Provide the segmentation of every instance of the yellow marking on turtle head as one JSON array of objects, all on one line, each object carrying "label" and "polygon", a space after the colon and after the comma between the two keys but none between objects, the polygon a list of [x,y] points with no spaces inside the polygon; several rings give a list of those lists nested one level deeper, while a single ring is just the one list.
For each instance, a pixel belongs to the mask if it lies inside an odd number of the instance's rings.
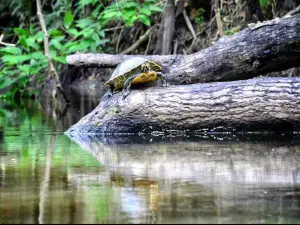
[{"label": "yellow marking on turtle head", "polygon": [[141,73],[140,75],[133,79],[131,83],[133,84],[137,84],[150,82],[156,80],[157,78],[157,76],[155,72],[148,72],[144,73]]}]

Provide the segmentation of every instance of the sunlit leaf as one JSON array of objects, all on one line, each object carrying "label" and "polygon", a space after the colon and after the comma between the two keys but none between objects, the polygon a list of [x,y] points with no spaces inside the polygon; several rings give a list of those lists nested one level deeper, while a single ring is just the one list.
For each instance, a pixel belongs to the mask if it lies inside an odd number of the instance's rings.
[{"label": "sunlit leaf", "polygon": [[89,18],[84,18],[86,19],[81,19],[76,21],[77,27],[84,28],[94,23],[94,22],[93,20]]},{"label": "sunlit leaf", "polygon": [[7,47],[0,48],[0,52],[2,52],[16,55],[21,54],[22,54],[22,50],[20,48],[11,46],[7,46]]},{"label": "sunlit leaf", "polygon": [[65,64],[67,63],[66,58],[66,56],[57,56],[53,58],[55,61]]},{"label": "sunlit leaf", "polygon": [[25,61],[30,59],[31,58],[30,55],[5,55],[3,56],[2,57],[2,61],[7,64],[12,65],[19,63],[21,63]]},{"label": "sunlit leaf", "polygon": [[71,28],[67,30],[68,33],[75,37],[79,36],[81,34],[76,30],[78,29],[72,28]]},{"label": "sunlit leaf", "polygon": [[92,11],[91,15],[93,18],[97,18],[97,17],[99,14],[100,10],[102,7],[102,5],[100,4]]},{"label": "sunlit leaf", "polygon": [[31,37],[30,37],[28,38],[27,38],[26,42],[28,46],[29,46],[35,49],[35,50],[39,49],[39,44],[38,46],[35,42],[35,38]]},{"label": "sunlit leaf", "polygon": [[14,28],[13,30],[17,35],[22,36],[29,36],[29,35],[28,31],[22,28]]},{"label": "sunlit leaf", "polygon": [[28,46],[26,38],[22,37],[21,37],[18,42],[26,49],[28,49]]},{"label": "sunlit leaf", "polygon": [[64,25],[67,30],[71,25],[73,20],[73,16],[71,12],[72,11],[67,10],[69,11],[66,11],[66,13],[64,17]]},{"label": "sunlit leaf", "polygon": [[142,14],[138,15],[139,22],[140,21],[145,24],[145,25],[150,26],[150,19],[144,15]]},{"label": "sunlit leaf", "polygon": [[148,16],[152,15],[151,14],[151,11],[147,8],[142,8],[141,7],[140,12]]},{"label": "sunlit leaf", "polygon": [[62,34],[60,30],[56,29],[50,29],[48,32],[49,36],[52,37],[61,36]]}]

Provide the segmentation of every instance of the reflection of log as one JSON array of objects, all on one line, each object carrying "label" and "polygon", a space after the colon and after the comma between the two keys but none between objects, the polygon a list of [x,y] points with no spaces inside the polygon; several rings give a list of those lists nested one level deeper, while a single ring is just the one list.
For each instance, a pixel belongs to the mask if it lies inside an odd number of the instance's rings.
[{"label": "reflection of log", "polygon": [[[111,98],[102,101],[96,108],[68,130],[69,133],[105,133],[148,132],[167,129],[194,130],[219,126],[243,127],[244,129],[261,128],[270,128],[274,127],[284,129],[292,129],[293,126],[300,122],[300,78],[261,78],[243,81],[223,82],[207,84],[199,84],[180,86],[173,86],[165,88],[149,88],[144,91],[136,90],[132,90],[130,95],[124,101],[120,94],[116,94]],[[283,125],[286,127],[279,127]]]},{"label": "reflection of log", "polygon": [[[176,84],[181,84],[229,80],[245,79],[270,72],[283,70],[288,68],[300,66],[300,15],[296,15],[291,17],[269,21],[260,26],[245,29],[233,36],[221,38],[217,43],[204,50],[188,56],[175,55],[153,56],[145,56],[164,65],[166,67],[164,72],[170,77],[171,83]],[[134,56],[122,55],[94,54],[75,54],[67,57],[68,64],[78,66],[88,66],[111,67],[115,66],[125,59]]]},{"label": "reflection of log", "polygon": [[[149,217],[152,223],[166,224],[175,223],[205,223],[209,224],[248,223],[256,223],[269,220],[270,216],[276,221],[284,221],[293,218],[296,223],[299,209],[299,186],[300,182],[299,159],[299,144],[292,145],[291,139],[281,142],[277,142],[277,137],[272,136],[276,142],[253,142],[232,142],[196,140],[187,138],[181,141],[172,140],[145,144],[129,141],[129,144],[115,145],[105,145],[99,140],[81,141],[75,140],[84,150],[92,155],[104,167],[93,172],[80,169],[70,168],[69,177],[73,187],[77,187],[88,191],[95,187],[110,187],[97,189],[103,197],[106,189],[110,194],[112,189],[115,194],[107,196],[114,207],[114,215],[126,215],[126,223],[149,223]],[[116,209],[116,204],[122,205],[121,214]],[[132,183],[126,183],[127,178]],[[132,213],[131,208],[137,209]],[[118,217],[118,224],[122,218]],[[112,218],[109,222],[115,222]]]},{"label": "reflection of log", "polygon": [[97,160],[109,170],[133,177],[154,180],[166,179],[170,183],[187,180],[199,184],[213,186],[216,184],[220,187],[223,186],[225,192],[237,194],[230,189],[235,188],[239,189],[236,184],[245,185],[251,184],[264,187],[278,185],[300,185],[300,172],[298,168],[299,161],[298,152],[299,144],[290,145],[290,141],[282,142],[244,142],[234,141],[230,142],[197,140],[196,142],[187,138],[183,141],[167,141],[145,144],[135,143],[116,145],[106,145],[101,142],[102,140],[85,141],[78,139],[72,139],[76,142],[86,151],[93,155]]}]

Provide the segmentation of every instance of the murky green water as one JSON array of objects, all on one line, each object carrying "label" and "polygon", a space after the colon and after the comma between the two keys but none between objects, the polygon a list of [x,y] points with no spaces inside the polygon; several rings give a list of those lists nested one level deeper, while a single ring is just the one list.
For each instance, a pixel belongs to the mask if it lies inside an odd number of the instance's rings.
[{"label": "murky green water", "polygon": [[[47,111],[38,104],[29,102],[18,105],[1,101],[0,109],[0,223],[209,223],[300,223],[300,135],[284,135],[270,136],[254,135],[250,136],[240,135],[189,137],[128,137],[82,140],[72,140],[62,134],[67,128],[95,106],[83,102],[78,109],[74,108],[62,114]],[[85,110],[88,104],[91,109]]]}]

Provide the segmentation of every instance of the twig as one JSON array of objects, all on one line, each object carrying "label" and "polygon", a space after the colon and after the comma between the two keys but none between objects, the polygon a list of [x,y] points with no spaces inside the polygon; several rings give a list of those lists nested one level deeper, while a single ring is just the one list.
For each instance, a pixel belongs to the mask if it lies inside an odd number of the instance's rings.
[{"label": "twig", "polygon": [[118,30],[118,29],[122,29],[125,27],[123,26],[119,26],[117,27],[109,28],[103,29],[104,32]]},{"label": "twig", "polygon": [[118,37],[116,48],[116,53],[118,53],[119,48],[119,44],[123,33],[124,29],[122,29]]},{"label": "twig", "polygon": [[223,27],[222,21],[221,20],[219,8],[217,4],[216,3],[215,12],[217,25],[218,29],[218,34],[219,32],[220,37],[224,36]]},{"label": "twig", "polygon": [[194,38],[194,39],[198,38],[196,36],[196,34],[190,21],[188,17],[185,9],[183,9],[183,15],[188,28],[189,28],[190,31]]},{"label": "twig", "polygon": [[176,37],[175,41],[174,46],[173,54],[176,55],[178,46],[178,41]]},{"label": "twig", "polygon": [[16,45],[14,44],[2,42],[2,40],[4,36],[2,33],[0,36],[0,44],[7,46],[15,47],[14,46]]},{"label": "twig", "polygon": [[288,17],[298,13],[300,12],[300,4],[299,6],[292,10],[287,13],[284,17]]},{"label": "twig", "polygon": [[127,54],[133,51],[139,47],[150,35],[151,34],[153,29],[156,25],[154,25],[154,26],[148,29],[144,35],[140,36],[139,40],[136,41],[133,45],[121,52],[121,54]]},{"label": "twig", "polygon": [[147,55],[149,50],[152,38],[153,33],[151,31],[151,33],[149,37],[147,46],[144,54]]},{"label": "twig", "polygon": [[59,76],[54,66],[49,53],[49,39],[48,41],[49,36],[47,31],[44,19],[41,8],[41,4],[40,0],[36,0],[37,6],[37,13],[41,27],[43,33],[44,45],[44,53],[48,61],[49,74],[51,75],[53,74],[54,75],[55,83],[55,87],[52,94],[55,99],[57,93],[56,89],[58,89],[61,93],[66,102],[68,103],[67,97],[66,96],[62,88],[59,80]]}]

